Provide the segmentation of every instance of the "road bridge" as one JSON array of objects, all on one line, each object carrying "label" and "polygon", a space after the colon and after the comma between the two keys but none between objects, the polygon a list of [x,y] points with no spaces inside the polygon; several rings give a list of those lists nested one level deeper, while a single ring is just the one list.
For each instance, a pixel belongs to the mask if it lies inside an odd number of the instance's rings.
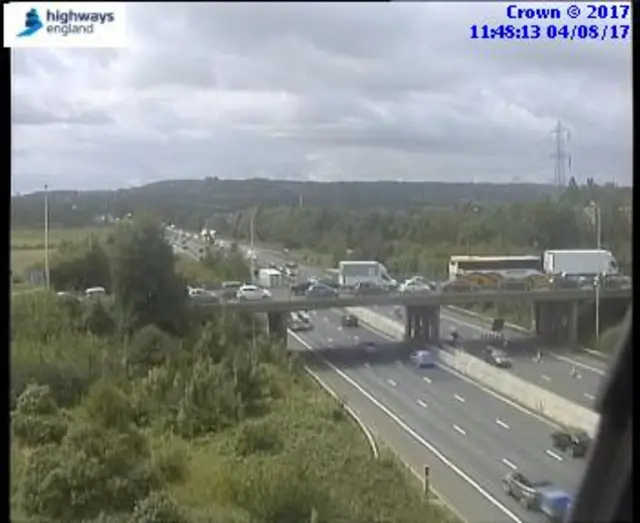
[{"label": "road bridge", "polygon": [[[573,344],[578,341],[578,317],[581,303],[595,299],[595,291],[590,289],[534,290],[481,290],[470,292],[389,293],[372,296],[355,296],[351,294],[340,294],[333,298],[318,299],[294,296],[285,289],[273,289],[271,298],[258,301],[231,301],[201,302],[197,306],[212,311],[230,311],[267,314],[270,332],[282,339],[286,333],[286,317],[288,313],[301,310],[335,309],[357,307],[388,306],[392,305],[405,307],[405,336],[407,340],[435,341],[440,338],[440,307],[446,305],[462,305],[478,303],[494,303],[525,302],[530,303],[534,310],[535,325],[533,330],[540,337],[549,342]],[[602,290],[599,297],[601,301],[613,299],[631,300],[631,288]]]}]

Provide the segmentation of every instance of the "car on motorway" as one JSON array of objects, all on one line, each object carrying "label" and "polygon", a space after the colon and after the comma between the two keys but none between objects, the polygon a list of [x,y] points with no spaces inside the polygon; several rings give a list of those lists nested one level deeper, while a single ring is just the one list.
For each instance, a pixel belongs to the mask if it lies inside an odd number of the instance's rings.
[{"label": "car on motorway", "polygon": [[577,430],[559,430],[552,433],[551,436],[553,446],[563,452],[568,452],[573,457],[578,458],[586,456],[591,442],[591,438],[585,431]]},{"label": "car on motorway", "polygon": [[291,312],[289,319],[289,327],[292,331],[297,332],[301,332],[308,331],[313,329],[313,324],[309,320],[309,319],[297,312]]},{"label": "car on motorway", "polygon": [[523,508],[530,510],[537,509],[540,503],[542,490],[551,487],[551,482],[546,480],[537,481],[533,481],[528,478],[522,473],[518,471],[513,471],[505,476],[502,480],[503,491],[508,495],[516,499]]},{"label": "car on motorway", "polygon": [[359,326],[359,320],[357,316],[350,314],[346,314],[341,317],[341,326],[347,328],[355,328]]},{"label": "car on motorway", "polygon": [[271,294],[268,290],[263,288],[256,285],[243,285],[237,290],[236,294],[236,298],[241,301],[255,301],[267,299],[271,298]]},{"label": "car on motorway", "polygon": [[305,292],[306,298],[311,299],[333,299],[338,298],[338,292],[334,289],[328,286],[319,284],[312,284]]},{"label": "car on motorway", "polygon": [[512,361],[504,351],[490,347],[488,347],[485,354],[485,361],[490,364],[496,367],[501,368],[512,368]]},{"label": "car on motorway", "polygon": [[375,342],[371,341],[364,341],[360,343],[360,347],[367,353],[373,353],[377,351],[377,345]]},{"label": "car on motorway", "polygon": [[423,349],[414,351],[410,355],[410,361],[419,368],[431,368],[435,366],[435,356],[433,352],[429,350]]}]

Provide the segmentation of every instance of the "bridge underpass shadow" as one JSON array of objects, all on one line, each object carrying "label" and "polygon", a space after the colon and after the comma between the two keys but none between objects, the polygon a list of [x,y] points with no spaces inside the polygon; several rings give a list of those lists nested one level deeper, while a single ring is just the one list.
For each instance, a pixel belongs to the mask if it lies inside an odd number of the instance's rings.
[{"label": "bridge underpass shadow", "polygon": [[376,366],[381,367],[385,366],[396,365],[398,361],[403,361],[408,362],[410,353],[413,349],[405,344],[389,342],[391,343],[377,343],[373,346],[362,343],[355,345],[337,345],[330,347],[325,347],[311,351],[303,351],[300,355],[310,367],[319,360],[326,360],[339,369],[344,369],[371,366],[372,367]]},{"label": "bridge underpass shadow", "polygon": [[499,341],[492,342],[488,340],[462,340],[458,342],[457,347],[475,356],[483,356],[487,347],[492,347],[506,352],[510,357],[515,359],[522,358],[530,358],[535,355],[536,347],[536,342],[532,339],[520,338],[516,340],[509,340],[506,347]]},{"label": "bridge underpass shadow", "polygon": [[415,366],[410,360],[410,353],[420,347],[411,346],[404,343],[378,343],[374,351],[367,349],[362,345],[326,347],[322,349],[295,351],[307,367],[312,371],[327,369],[327,362],[340,370],[361,369],[368,367],[374,369],[393,368],[400,365],[419,376],[430,376],[442,381],[449,379],[456,379],[453,375],[445,371],[439,362],[435,368],[421,369]]}]

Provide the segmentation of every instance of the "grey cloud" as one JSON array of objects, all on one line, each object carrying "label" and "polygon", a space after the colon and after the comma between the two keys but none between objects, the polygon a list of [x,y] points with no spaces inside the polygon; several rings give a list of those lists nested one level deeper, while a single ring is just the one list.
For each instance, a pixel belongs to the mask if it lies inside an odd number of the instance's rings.
[{"label": "grey cloud", "polygon": [[13,53],[14,90],[12,100],[15,150],[14,183],[25,191],[44,176],[69,187],[113,187],[135,180],[207,176],[236,177],[260,176],[313,178],[464,179],[547,181],[552,175],[550,130],[559,118],[571,129],[575,175],[631,181],[631,61],[630,42],[505,42],[469,40],[470,24],[505,22],[505,3],[306,4],[250,3],[180,4],[131,4],[133,44],[129,50],[23,50]]}]

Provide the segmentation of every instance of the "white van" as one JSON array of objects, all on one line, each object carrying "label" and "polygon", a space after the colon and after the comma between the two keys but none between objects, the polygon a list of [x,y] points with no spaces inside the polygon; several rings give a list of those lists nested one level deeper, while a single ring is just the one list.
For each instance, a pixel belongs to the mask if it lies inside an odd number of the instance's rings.
[{"label": "white van", "polygon": [[94,287],[90,288],[85,289],[85,297],[87,298],[91,298],[98,297],[106,295],[106,290],[102,287]]}]

